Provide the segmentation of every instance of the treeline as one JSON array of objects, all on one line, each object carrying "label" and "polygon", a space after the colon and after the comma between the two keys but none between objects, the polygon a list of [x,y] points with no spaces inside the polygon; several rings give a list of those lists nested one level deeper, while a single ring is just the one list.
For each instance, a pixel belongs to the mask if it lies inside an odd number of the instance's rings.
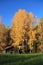
[{"label": "treeline", "polygon": [[[16,52],[19,53],[32,53],[43,52],[43,18],[40,19],[36,18],[32,12],[29,12],[29,13],[24,10],[19,10],[15,15],[13,18],[12,22],[12,26],[10,27],[5,27],[3,23],[1,21],[0,24],[0,53],[2,53],[2,49],[5,50],[7,49],[5,48],[8,48],[12,46],[16,49],[12,50],[15,51],[16,50],[15,54]],[[12,49],[12,48],[11,47],[11,49]]]}]

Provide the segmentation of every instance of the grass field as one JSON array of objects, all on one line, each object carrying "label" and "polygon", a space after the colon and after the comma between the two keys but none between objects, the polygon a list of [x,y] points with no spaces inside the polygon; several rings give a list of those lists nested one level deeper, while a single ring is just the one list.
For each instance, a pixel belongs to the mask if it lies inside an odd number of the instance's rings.
[{"label": "grass field", "polygon": [[0,54],[0,65],[43,65],[43,54],[15,54],[17,55],[11,54]]}]

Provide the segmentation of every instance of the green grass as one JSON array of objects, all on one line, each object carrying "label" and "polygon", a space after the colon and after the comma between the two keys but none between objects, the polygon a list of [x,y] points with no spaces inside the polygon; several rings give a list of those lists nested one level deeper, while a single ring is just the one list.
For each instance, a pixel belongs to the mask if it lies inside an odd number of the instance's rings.
[{"label": "green grass", "polygon": [[39,53],[41,54],[0,54],[0,65],[37,65],[40,64],[38,65],[43,65],[43,54]]}]

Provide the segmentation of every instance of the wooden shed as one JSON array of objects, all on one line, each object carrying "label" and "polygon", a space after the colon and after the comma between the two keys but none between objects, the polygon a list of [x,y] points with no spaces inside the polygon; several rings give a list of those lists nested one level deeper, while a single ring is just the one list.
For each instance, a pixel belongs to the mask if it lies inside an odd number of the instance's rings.
[{"label": "wooden shed", "polygon": [[9,46],[5,48],[6,53],[12,53],[10,54],[14,53],[18,53],[18,49],[13,46]]}]

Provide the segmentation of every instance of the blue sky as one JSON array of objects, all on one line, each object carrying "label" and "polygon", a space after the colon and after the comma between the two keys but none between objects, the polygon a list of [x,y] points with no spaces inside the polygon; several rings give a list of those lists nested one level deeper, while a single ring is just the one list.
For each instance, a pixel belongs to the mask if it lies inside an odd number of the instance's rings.
[{"label": "blue sky", "polygon": [[43,0],[0,0],[0,16],[2,17],[3,21],[3,22],[5,25],[6,26],[11,26],[11,22],[15,13],[20,9],[24,9],[28,12],[32,12],[33,14],[39,18],[43,17]]}]

